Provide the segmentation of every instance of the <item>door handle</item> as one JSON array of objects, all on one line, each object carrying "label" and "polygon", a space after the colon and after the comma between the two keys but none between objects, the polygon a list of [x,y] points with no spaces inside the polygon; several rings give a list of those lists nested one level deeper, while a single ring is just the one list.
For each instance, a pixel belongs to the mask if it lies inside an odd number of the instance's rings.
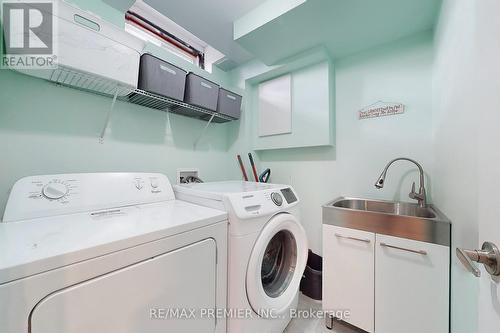
[{"label": "door handle", "polygon": [[465,267],[477,277],[481,277],[481,272],[474,263],[475,262],[483,264],[486,270],[490,275],[495,276],[500,276],[500,252],[496,245],[490,242],[484,242],[481,250],[471,250],[459,248],[456,249],[456,254],[458,258]]},{"label": "door handle", "polygon": [[481,276],[481,272],[477,266],[472,262],[471,258],[474,251],[462,249],[460,248],[456,248],[456,254],[458,258],[461,262],[466,268],[466,269],[470,271],[474,276],[479,277]]},{"label": "door handle", "polygon": [[358,241],[368,243],[372,242],[370,241],[372,240],[359,238],[348,236],[344,236],[338,233],[335,233],[335,235],[336,237],[346,239]]}]

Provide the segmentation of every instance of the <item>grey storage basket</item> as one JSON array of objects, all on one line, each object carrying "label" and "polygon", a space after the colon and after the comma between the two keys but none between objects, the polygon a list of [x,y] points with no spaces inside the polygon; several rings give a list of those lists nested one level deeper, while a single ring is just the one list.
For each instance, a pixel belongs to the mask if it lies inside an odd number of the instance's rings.
[{"label": "grey storage basket", "polygon": [[228,116],[234,119],[240,119],[242,98],[241,96],[223,88],[220,88],[219,91],[217,110],[218,113]]},{"label": "grey storage basket", "polygon": [[182,101],[184,97],[185,93],[186,80],[187,72],[180,68],[150,54],[142,54],[140,61],[140,66],[138,88],[145,91],[158,95]]},{"label": "grey storage basket", "polygon": [[184,98],[184,102],[201,107],[208,110],[213,111],[217,111],[217,105],[219,93],[219,85],[216,84],[204,78],[193,73],[188,73],[186,80],[186,85]]},{"label": "grey storage basket", "polygon": [[[223,88],[219,88],[219,93],[217,109],[217,115],[221,115],[229,118],[214,117],[212,121],[216,123],[221,123],[228,122],[232,120],[236,120],[240,118],[241,112],[241,108],[242,96],[241,96]],[[200,118],[206,121],[210,119],[210,115],[205,115]]]}]

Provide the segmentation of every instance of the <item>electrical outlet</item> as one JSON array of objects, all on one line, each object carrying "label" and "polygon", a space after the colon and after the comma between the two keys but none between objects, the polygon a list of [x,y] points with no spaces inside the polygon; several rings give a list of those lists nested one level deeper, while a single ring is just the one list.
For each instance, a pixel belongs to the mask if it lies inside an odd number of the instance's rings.
[{"label": "electrical outlet", "polygon": [[194,168],[183,168],[181,169],[177,169],[177,184],[180,184],[185,183],[186,178],[190,176],[198,177],[199,179],[199,170]]}]

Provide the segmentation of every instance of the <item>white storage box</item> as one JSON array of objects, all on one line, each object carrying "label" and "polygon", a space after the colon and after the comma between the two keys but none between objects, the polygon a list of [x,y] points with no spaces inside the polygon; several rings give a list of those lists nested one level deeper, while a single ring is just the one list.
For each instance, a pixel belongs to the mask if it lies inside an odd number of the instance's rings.
[{"label": "white storage box", "polygon": [[62,1],[56,1],[55,14],[53,18],[57,33],[54,37],[54,51],[57,56],[56,61],[59,68],[48,70],[17,70],[29,75],[46,79],[70,86],[112,95],[119,89],[119,95],[126,95],[133,89],[137,88],[140,55],[144,47],[144,42],[121,29],[87,12],[70,5]]}]

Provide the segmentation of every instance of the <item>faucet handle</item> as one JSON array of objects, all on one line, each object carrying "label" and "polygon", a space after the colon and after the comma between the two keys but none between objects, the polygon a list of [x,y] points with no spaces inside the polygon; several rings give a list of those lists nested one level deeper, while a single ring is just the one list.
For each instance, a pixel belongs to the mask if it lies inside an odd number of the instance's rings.
[{"label": "faucet handle", "polygon": [[415,182],[413,182],[411,190],[409,194],[409,197],[412,199],[416,199],[417,197],[417,193],[415,191],[416,187]]}]

